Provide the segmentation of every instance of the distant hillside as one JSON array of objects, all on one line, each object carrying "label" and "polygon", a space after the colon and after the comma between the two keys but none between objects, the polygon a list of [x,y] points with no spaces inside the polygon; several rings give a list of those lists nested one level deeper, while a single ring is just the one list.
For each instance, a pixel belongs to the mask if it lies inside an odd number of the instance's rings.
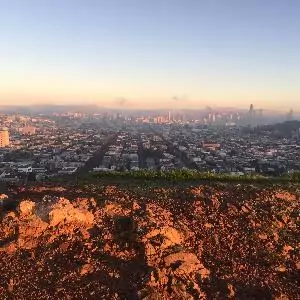
[{"label": "distant hillside", "polygon": [[56,113],[73,112],[77,112],[90,113],[99,111],[99,107],[96,105],[56,105],[46,104],[45,105],[41,105],[19,106],[0,106],[0,112],[5,113],[18,113],[31,114],[29,113],[36,114],[47,114]]},{"label": "distant hillside", "polygon": [[293,135],[300,127],[300,121],[296,120],[291,120],[293,121],[286,121],[286,122],[269,125],[262,126],[257,128],[257,130],[263,132],[268,131],[274,134],[279,135],[286,137],[289,137]]}]

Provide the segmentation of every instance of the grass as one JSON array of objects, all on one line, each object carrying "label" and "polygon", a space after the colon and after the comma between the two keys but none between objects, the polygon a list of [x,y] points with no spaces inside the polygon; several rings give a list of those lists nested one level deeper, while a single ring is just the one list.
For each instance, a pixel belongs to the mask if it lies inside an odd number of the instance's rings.
[{"label": "grass", "polygon": [[107,178],[108,179],[110,178],[130,180],[149,180],[154,181],[159,180],[176,182],[191,181],[225,182],[246,183],[300,183],[300,175],[297,173],[290,175],[274,177],[268,177],[260,175],[245,175],[239,176],[228,174],[205,173],[193,170],[184,170],[162,171],[142,170],[135,171],[117,172],[107,171],[87,174],[81,177],[80,180],[103,179]]}]

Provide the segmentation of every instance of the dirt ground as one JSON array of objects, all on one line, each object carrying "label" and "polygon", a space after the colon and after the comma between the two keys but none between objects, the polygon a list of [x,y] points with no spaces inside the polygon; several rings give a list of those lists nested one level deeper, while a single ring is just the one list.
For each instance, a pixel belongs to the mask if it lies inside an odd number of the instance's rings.
[{"label": "dirt ground", "polygon": [[150,187],[135,185],[90,184],[80,188],[73,187],[43,186],[10,188],[0,198],[1,208],[0,241],[0,299],[200,299],[300,299],[300,202],[297,187],[260,186],[233,184],[209,185]]}]

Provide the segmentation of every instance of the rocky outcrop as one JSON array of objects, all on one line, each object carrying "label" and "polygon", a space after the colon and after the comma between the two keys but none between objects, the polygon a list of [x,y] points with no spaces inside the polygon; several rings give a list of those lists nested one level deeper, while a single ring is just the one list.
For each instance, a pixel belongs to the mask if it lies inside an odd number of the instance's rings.
[{"label": "rocky outcrop", "polygon": [[299,294],[299,238],[298,229],[300,205],[296,192],[282,188],[277,189],[238,185],[234,186],[202,186],[184,189],[172,188],[149,188],[142,194],[139,186],[136,191],[111,185],[104,187],[94,185],[86,188],[71,190],[67,188],[35,187],[28,190],[20,189],[19,195],[14,191],[2,197],[3,201],[14,204],[7,210],[2,210],[0,229],[0,266],[1,272],[0,289],[1,299],[171,299],[285,299],[296,300]]},{"label": "rocky outcrop", "polygon": [[209,276],[210,272],[203,265],[195,254],[183,250],[185,244],[184,241],[184,235],[176,229],[172,227],[164,227],[160,229],[155,229],[145,234],[142,240],[144,242],[146,259],[149,266],[153,267],[148,284],[150,289],[155,288],[157,292],[162,295],[163,294],[170,299],[181,297],[184,297],[181,299],[187,299],[192,296],[188,293],[191,292],[198,297],[202,297],[204,294],[198,283]]},{"label": "rocky outcrop", "polygon": [[82,237],[90,236],[87,230],[93,227],[94,221],[94,217],[92,213],[86,209],[74,207],[69,200],[63,198],[47,207],[43,210],[48,211],[48,222],[45,221],[36,214],[40,205],[36,205],[35,202],[28,200],[21,201],[18,208],[19,214],[11,213],[6,216],[3,221],[3,233],[6,238],[13,237],[13,240],[5,245],[2,249],[11,252],[20,249],[33,249],[40,245],[46,245],[63,236],[71,237],[79,232],[82,233]]},{"label": "rocky outcrop", "polygon": [[80,208],[76,208],[71,204],[69,200],[65,199],[61,199],[53,205],[51,210],[49,214],[50,226],[54,227],[65,224],[71,224],[73,223],[79,226],[83,226],[87,228],[91,228],[94,222],[94,218],[93,214],[86,209]]}]

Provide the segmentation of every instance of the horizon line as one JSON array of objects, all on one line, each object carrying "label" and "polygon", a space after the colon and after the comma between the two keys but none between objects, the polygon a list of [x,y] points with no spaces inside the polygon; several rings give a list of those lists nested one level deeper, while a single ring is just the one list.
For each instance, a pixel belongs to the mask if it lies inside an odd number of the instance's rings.
[{"label": "horizon line", "polygon": [[[102,106],[96,103],[92,103],[86,104],[82,103],[70,104],[65,103],[63,104],[58,103],[54,104],[48,103],[42,104],[1,104],[0,109],[4,107],[6,108],[11,107],[17,108],[18,107],[39,107],[43,106],[48,107],[54,106],[61,107],[84,107],[95,106],[100,109],[123,110],[144,111],[142,110],[153,111],[160,111],[165,110],[169,111],[172,110],[174,111],[187,110],[191,111],[204,110],[209,108],[215,110],[219,109],[247,111],[249,109],[245,107],[213,106],[207,106],[196,108],[159,108],[138,108],[126,107]],[[265,112],[280,112],[284,113],[289,111],[289,109],[269,108],[258,108],[257,110],[261,110]],[[294,113],[300,113],[299,111],[292,109]],[[255,105],[253,110],[256,110]]]}]

